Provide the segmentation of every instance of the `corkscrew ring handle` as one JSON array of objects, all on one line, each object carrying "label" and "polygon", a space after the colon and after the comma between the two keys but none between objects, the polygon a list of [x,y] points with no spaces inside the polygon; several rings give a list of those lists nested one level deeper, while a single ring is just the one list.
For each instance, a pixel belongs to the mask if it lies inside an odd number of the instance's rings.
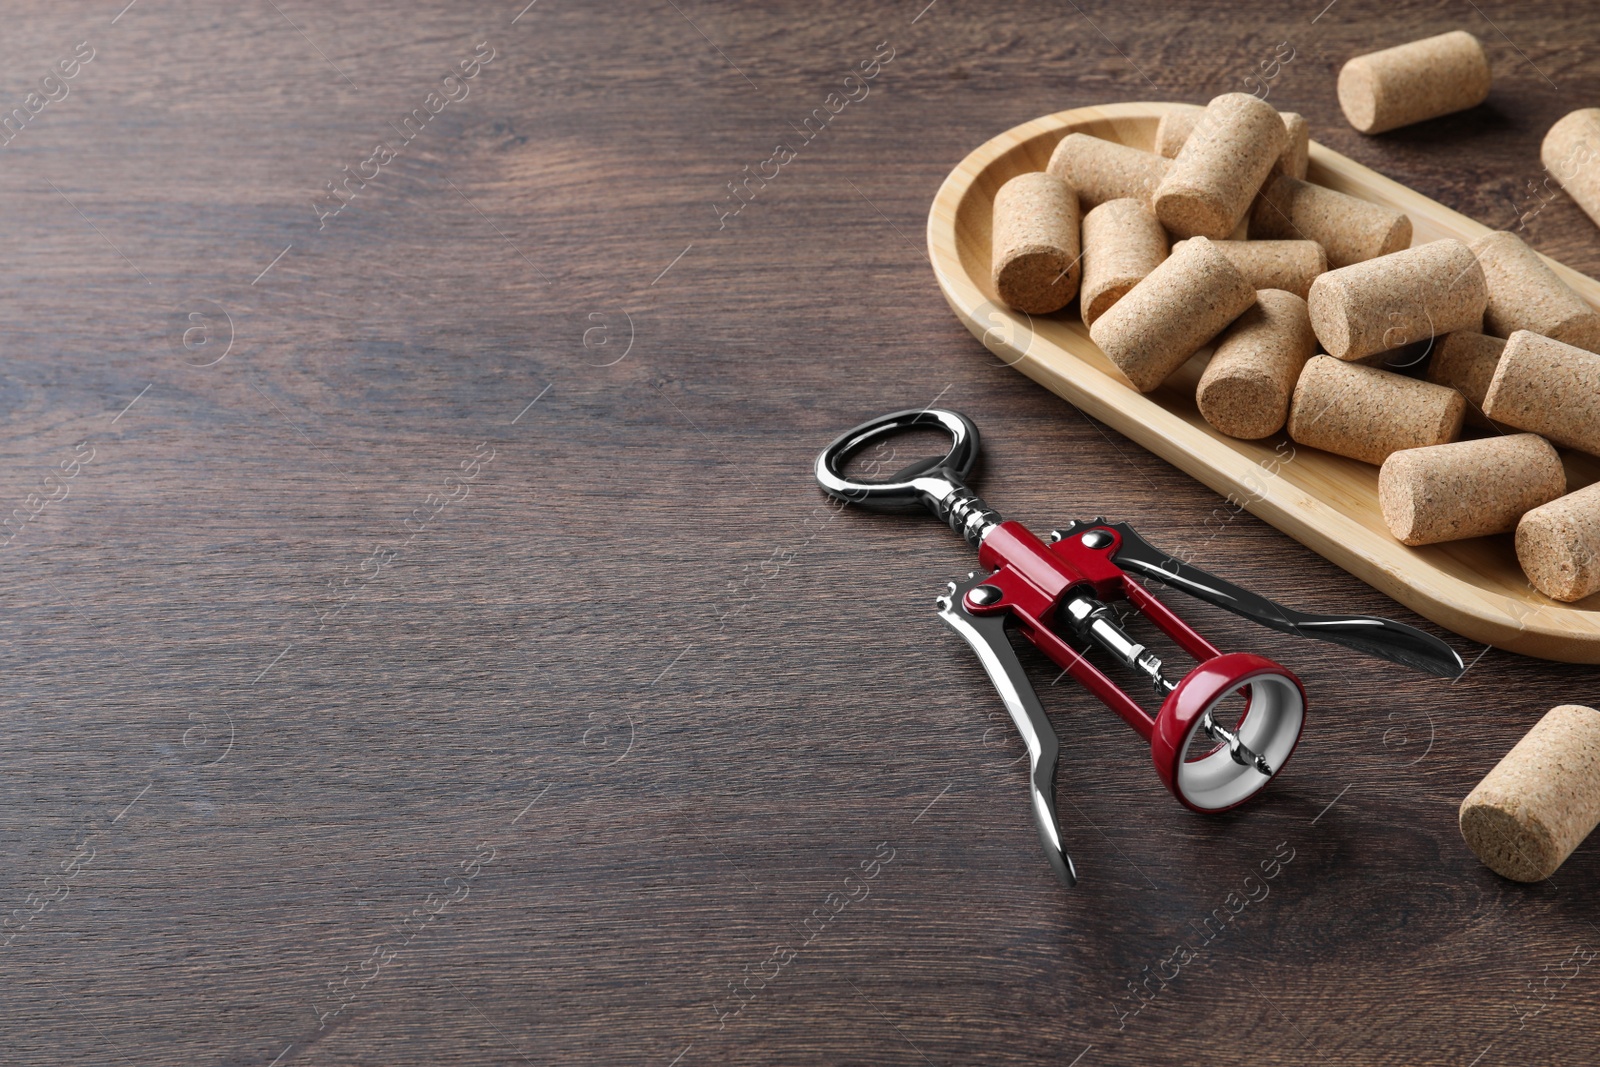
[{"label": "corkscrew ring handle", "polygon": [[[928,505],[930,497],[942,500],[952,488],[963,487],[980,454],[980,435],[975,425],[962,414],[942,409],[927,408],[898,411],[869,420],[841,434],[818,455],[815,464],[815,479],[830,496],[875,510],[888,511],[917,511]],[[858,480],[845,477],[843,466],[865,447],[894,435],[916,429],[942,429],[952,437],[951,447],[943,456],[924,459],[908,465],[885,480]]]}]

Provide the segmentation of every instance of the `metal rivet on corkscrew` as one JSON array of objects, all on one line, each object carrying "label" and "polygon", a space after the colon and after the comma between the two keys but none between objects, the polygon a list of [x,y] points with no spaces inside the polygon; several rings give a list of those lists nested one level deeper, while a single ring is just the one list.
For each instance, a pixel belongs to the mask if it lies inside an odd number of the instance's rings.
[{"label": "metal rivet on corkscrew", "polygon": [[[1076,869],[1061,842],[1054,787],[1059,741],[1005,631],[1012,626],[1149,741],[1158,776],[1182,804],[1199,812],[1224,811],[1250,799],[1281,771],[1298,743],[1304,720],[1305,695],[1299,679],[1285,667],[1257,654],[1219,652],[1146,589],[1139,578],[1152,579],[1281,632],[1328,641],[1447,677],[1461,673],[1461,658],[1443,642],[1411,626],[1375,617],[1313,615],[1288,608],[1218,578],[1149,545],[1125,523],[1075,521],[1041,541],[1020,523],[1004,520],[964,483],[979,457],[979,432],[967,417],[945,409],[898,411],[862,424],[837,438],[816,457],[815,475],[822,488],[833,497],[880,511],[930,510],[975,547],[984,570],[970,573],[935,600],[941,618],[972,645],[1029,749],[1031,803],[1042,846],[1058,878],[1075,885]],[[843,465],[860,449],[887,436],[918,428],[943,428],[953,440],[946,455],[913,463],[885,481],[857,481],[843,476]],[[1158,655],[1124,629],[1113,603],[1127,602],[1197,662],[1176,680]],[[1161,702],[1157,712],[1149,712],[1082,654],[1091,646],[1107,653],[1123,668],[1144,680]]]}]

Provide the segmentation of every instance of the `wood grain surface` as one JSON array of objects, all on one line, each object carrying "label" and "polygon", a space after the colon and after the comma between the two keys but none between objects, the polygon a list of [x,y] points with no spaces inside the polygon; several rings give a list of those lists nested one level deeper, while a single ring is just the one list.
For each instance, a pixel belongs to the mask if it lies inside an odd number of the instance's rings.
[{"label": "wood grain surface", "polygon": [[[1306,680],[1311,718],[1296,760],[1258,803],[1218,819],[1187,814],[1162,788],[1137,737],[1030,659],[1064,741],[1061,804],[1081,886],[1063,892],[1038,853],[1016,741],[976,662],[931,610],[937,589],[974,565],[965,544],[933,523],[825,508],[808,466],[822,443],[868,415],[936,400],[973,416],[986,434],[985,497],[1033,526],[1104,513],[1294,606],[1415,616],[1000,364],[949,313],[928,269],[921,228],[938,183],[973,146],[1022,121],[1070,107],[1134,99],[1199,101],[1246,84],[1288,42],[1268,100],[1306,115],[1316,140],[1490,226],[1524,225],[1530,244],[1580,271],[1600,272],[1600,233],[1565,196],[1544,191],[1537,145],[1559,116],[1600,100],[1595,8],[1345,0],[1333,4],[611,3],[100,3],[9,6],[0,43],[3,316],[0,420],[5,707],[0,789],[0,1057],[21,1064],[1460,1064],[1592,1064],[1600,1026],[1599,846],[1584,846],[1549,883],[1514,886],[1477,864],[1454,826],[1458,801],[1550,705],[1599,701],[1600,672],[1458,644],[1471,669],[1453,686],[1168,598],[1220,646],[1278,657]],[[1370,139],[1341,121],[1333,79],[1349,55],[1458,27],[1485,40],[1496,84],[1481,108]]]}]

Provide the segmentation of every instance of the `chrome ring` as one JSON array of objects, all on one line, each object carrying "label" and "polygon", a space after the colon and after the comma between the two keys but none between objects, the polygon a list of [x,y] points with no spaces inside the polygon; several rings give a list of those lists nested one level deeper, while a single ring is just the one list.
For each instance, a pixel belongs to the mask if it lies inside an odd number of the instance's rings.
[{"label": "chrome ring", "polygon": [[[926,486],[918,484],[917,479],[941,469],[958,481],[964,480],[974,467],[980,452],[980,437],[976,426],[964,415],[944,409],[928,408],[903,410],[877,417],[843,433],[819,453],[815,462],[815,477],[823,489],[835,498],[881,510],[921,510]],[[944,456],[925,459],[909,465],[884,481],[856,481],[846,478],[842,472],[843,465],[865,446],[881,438],[918,428],[941,428],[952,436],[952,445]]]}]

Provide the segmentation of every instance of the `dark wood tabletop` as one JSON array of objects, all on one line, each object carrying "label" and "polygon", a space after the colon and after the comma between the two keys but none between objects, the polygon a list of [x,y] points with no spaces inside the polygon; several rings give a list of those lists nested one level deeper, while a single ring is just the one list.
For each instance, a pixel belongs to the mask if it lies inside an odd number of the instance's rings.
[{"label": "dark wood tabletop", "polygon": [[[933,595],[975,563],[962,541],[930,521],[827,508],[809,467],[821,444],[868,415],[935,402],[968,413],[985,432],[984,496],[1036,528],[1104,513],[1226,576],[1301,608],[1382,613],[1442,632],[1001,364],[956,322],[929,271],[922,232],[935,189],[966,152],[1009,126],[1068,107],[1128,100],[1202,101],[1238,89],[1287,43],[1268,101],[1308,117],[1314,139],[1420,191],[1590,274],[1600,270],[1600,231],[1564,196],[1544,191],[1538,144],[1560,115],[1600,101],[1599,12],[1579,0],[1528,7],[1361,0],[1299,4],[655,3],[210,4],[112,0],[81,5],[12,5],[0,36],[3,311],[3,755],[0,759],[0,1059],[21,1064],[1456,1064],[1593,1064],[1600,1035],[1599,845],[1583,846],[1550,882],[1518,886],[1479,865],[1455,827],[1459,800],[1552,704],[1597,702],[1600,673],[1450,640],[1472,666],[1453,684],[1166,598],[1218,645],[1277,657],[1305,679],[1312,716],[1294,763],[1255,803],[1221,818],[1190,814],[1160,785],[1143,742],[1035,655],[1026,659],[1063,738],[1060,807],[1082,882],[1064,891],[1043,862],[1027,805],[1022,746],[972,655],[934,616]],[[1485,41],[1496,83],[1484,106],[1376,138],[1355,133],[1337,111],[1334,76],[1350,55],[1461,27]],[[826,124],[805,122],[852,73],[871,70]]]}]

